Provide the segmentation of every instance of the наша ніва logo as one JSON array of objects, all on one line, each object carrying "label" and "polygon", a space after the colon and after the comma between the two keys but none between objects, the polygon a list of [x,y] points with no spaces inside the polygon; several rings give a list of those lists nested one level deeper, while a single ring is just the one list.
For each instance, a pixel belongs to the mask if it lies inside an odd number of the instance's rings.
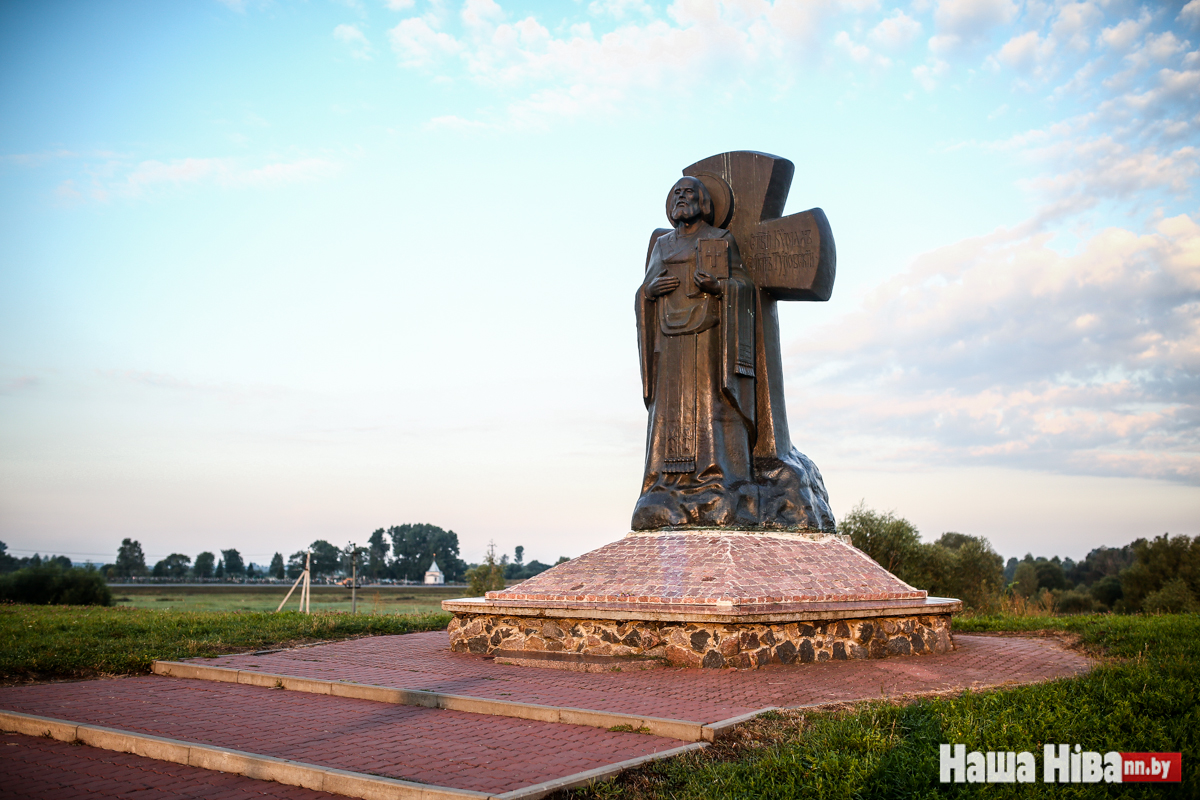
[{"label": "\u043d\u0430\u0448\u0430 \u043d\u0456\u0432\u0430 logo", "polygon": [[[1043,752],[1042,782],[1049,783],[1181,782],[1182,753],[1132,753],[1083,751],[1080,745],[1057,744],[1045,744]],[[1037,767],[1033,753],[1008,751],[967,752],[965,745],[941,744],[940,749],[940,782],[973,783],[1036,783]]]}]

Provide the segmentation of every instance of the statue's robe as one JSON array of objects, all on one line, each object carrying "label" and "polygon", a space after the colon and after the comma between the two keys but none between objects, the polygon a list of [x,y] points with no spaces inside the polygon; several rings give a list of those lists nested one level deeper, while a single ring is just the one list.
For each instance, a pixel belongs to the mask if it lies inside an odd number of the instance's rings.
[{"label": "statue's robe", "polygon": [[[754,526],[758,520],[758,489],[754,480],[753,452],[756,427],[755,360],[755,288],[744,267],[734,239],[728,231],[705,224],[691,236],[672,230],[655,241],[636,303],[644,398],[649,414],[645,473],[641,494],[633,516],[634,530],[702,526]],[[729,275],[720,279],[721,297],[703,292],[693,281],[699,260],[700,240],[721,238],[729,243]],[[679,279],[679,286],[668,294],[653,299],[647,291],[651,282],[666,273]]]}]

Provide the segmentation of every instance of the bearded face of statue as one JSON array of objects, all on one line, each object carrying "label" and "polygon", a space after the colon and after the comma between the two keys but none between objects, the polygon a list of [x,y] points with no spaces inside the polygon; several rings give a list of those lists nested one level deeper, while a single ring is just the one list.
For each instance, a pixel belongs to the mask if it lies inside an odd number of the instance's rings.
[{"label": "bearded face of statue", "polygon": [[701,218],[711,218],[713,211],[712,202],[705,187],[699,180],[689,177],[683,177],[674,185],[668,197],[667,206],[668,216],[674,226],[694,222]]}]

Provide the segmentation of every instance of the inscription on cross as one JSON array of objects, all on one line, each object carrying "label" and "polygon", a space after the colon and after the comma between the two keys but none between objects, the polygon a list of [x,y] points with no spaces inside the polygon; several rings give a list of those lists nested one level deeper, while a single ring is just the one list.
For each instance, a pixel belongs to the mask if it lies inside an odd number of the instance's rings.
[{"label": "inscription on cross", "polygon": [[792,161],[767,154],[749,151],[737,151],[709,157],[686,168],[682,174],[700,178],[719,178],[731,191],[732,215],[725,227],[731,231],[740,248],[743,260],[756,286],[778,299],[824,301],[829,299],[834,284],[836,257],[832,232],[824,212],[818,208],[782,217],[795,169]]}]

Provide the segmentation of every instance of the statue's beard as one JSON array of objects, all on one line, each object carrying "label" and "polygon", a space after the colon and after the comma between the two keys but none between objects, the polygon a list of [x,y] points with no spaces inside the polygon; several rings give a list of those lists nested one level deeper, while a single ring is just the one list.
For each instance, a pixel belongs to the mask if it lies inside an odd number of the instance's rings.
[{"label": "statue's beard", "polygon": [[674,206],[671,211],[671,218],[674,223],[684,223],[698,219],[701,215],[700,209],[686,205]]}]

